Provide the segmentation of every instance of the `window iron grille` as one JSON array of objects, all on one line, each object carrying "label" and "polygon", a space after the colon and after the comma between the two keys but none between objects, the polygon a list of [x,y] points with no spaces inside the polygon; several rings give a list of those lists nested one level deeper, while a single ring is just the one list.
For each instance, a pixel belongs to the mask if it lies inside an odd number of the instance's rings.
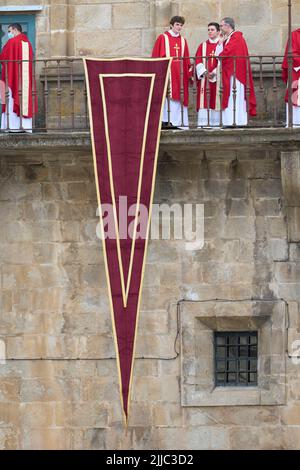
[{"label": "window iron grille", "polygon": [[258,353],[258,333],[254,332],[214,332],[214,339],[215,363],[215,385],[224,387],[237,386],[257,386],[258,375],[257,371]]}]

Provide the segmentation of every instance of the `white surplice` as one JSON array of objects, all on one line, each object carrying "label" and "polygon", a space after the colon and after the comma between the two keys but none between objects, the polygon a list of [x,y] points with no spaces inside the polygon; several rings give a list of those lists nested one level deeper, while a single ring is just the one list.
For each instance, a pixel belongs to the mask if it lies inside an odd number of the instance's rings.
[{"label": "white surplice", "polygon": [[[292,117],[293,127],[300,127],[300,106],[293,106],[292,109],[293,107]],[[289,107],[287,102],[286,107],[286,116],[287,116],[286,121],[286,125],[288,128],[288,123]],[[297,73],[300,69],[300,67],[294,67],[294,69]],[[298,90],[299,95],[300,94],[300,90]]]},{"label": "white surplice", "polygon": [[[298,106],[294,106],[292,107],[293,111],[292,115],[293,123],[293,127],[297,127],[296,128],[300,127],[300,107]],[[287,115],[286,125],[288,128],[288,119],[289,107],[287,102],[286,104],[286,117]]]},{"label": "white surplice", "polygon": [[[178,127],[183,126],[188,127],[189,124],[188,119],[188,111],[187,107],[181,105],[181,103],[172,99],[169,100],[170,106],[170,123],[174,126]],[[164,106],[163,112],[163,116],[162,121],[164,122],[168,122],[169,120],[168,107],[168,100],[166,99]]]},{"label": "white surplice", "polygon": [[13,113],[14,101],[11,90],[9,87],[9,92],[8,105],[5,112],[2,113],[1,122],[1,129],[13,132],[18,132],[25,131],[32,134],[32,118],[20,118],[14,111]]}]

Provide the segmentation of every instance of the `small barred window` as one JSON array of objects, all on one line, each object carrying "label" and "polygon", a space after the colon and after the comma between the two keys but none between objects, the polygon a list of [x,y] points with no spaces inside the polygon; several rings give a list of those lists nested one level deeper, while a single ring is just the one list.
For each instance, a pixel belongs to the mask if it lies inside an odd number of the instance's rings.
[{"label": "small barred window", "polygon": [[214,332],[215,364],[215,386],[257,386],[257,373],[258,351],[258,337],[257,332]]}]

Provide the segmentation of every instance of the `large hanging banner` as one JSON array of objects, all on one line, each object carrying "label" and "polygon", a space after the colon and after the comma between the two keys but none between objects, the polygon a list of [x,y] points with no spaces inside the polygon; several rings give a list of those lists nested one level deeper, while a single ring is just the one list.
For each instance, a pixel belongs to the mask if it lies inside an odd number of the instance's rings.
[{"label": "large hanging banner", "polygon": [[167,86],[171,59],[147,59],[123,58],[121,59],[84,59],[88,96],[95,175],[100,215],[104,255],[111,309],[119,375],[122,405],[126,422],[128,418],[135,346],[150,223],[151,211],[155,182],[163,106],[166,98]]}]

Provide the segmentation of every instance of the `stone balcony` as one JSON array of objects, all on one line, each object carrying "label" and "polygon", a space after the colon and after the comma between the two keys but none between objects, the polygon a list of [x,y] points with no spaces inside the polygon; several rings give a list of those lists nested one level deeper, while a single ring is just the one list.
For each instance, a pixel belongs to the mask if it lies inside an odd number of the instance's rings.
[{"label": "stone balcony", "polygon": [[[62,57],[58,58],[51,58],[39,59],[34,62],[37,88],[33,90],[34,100],[38,100],[38,113],[33,123],[33,127],[37,132],[44,131],[87,131],[89,126],[87,95],[82,59],[77,57]],[[285,95],[285,85],[281,78],[281,68],[282,56],[249,56],[253,75],[257,102],[257,117],[253,118],[249,117],[249,126],[262,128],[279,127],[284,127],[286,118],[284,95]],[[190,128],[196,130],[197,126],[196,120],[197,116],[196,109],[197,94],[196,79],[190,89],[189,117]],[[193,64],[196,58],[191,58]],[[246,93],[250,92],[247,88]]]},{"label": "stone balcony", "polygon": [[[296,150],[300,148],[300,129],[273,128],[252,128],[247,128],[224,129],[218,130],[213,129],[209,130],[200,129],[182,130],[173,130],[161,131],[160,152],[162,153],[169,150],[176,151],[189,150],[193,153],[196,151],[210,150],[211,158],[213,158],[213,150],[216,150],[219,156],[221,149],[232,150],[242,150],[251,153],[254,149],[275,150],[279,151]],[[91,141],[89,131],[52,131],[47,133],[19,134],[0,134],[0,146],[1,154],[11,155],[17,152],[39,152],[43,149],[91,150]],[[223,159],[232,158],[232,154],[226,152]]]}]

